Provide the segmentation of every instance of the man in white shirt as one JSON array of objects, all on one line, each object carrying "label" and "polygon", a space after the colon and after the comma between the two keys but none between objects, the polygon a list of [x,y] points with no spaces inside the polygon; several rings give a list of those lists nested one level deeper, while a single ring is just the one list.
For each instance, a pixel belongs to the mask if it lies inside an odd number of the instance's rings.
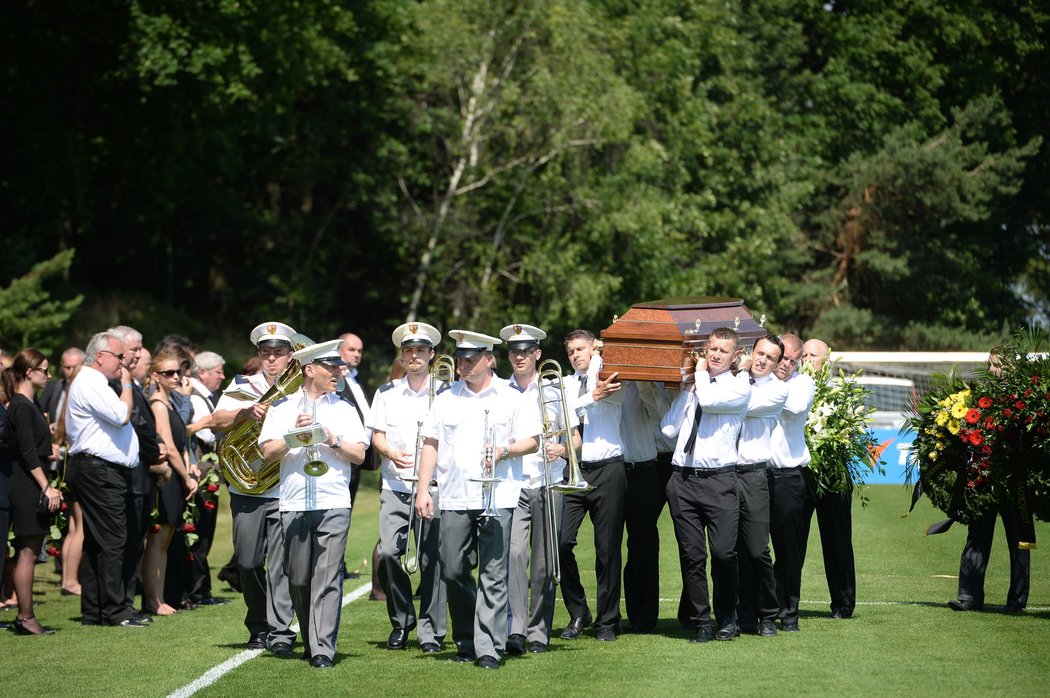
[{"label": "man in white shirt", "polygon": [[[133,404],[132,382],[127,368],[123,366],[123,340],[115,335],[100,332],[93,337],[86,348],[85,365],[69,386],[66,419],[70,462],[73,466],[72,487],[83,513],[85,534],[81,573],[81,607],[83,624],[131,627],[143,627],[147,624],[135,618],[127,599],[124,560],[128,544],[128,513],[131,507],[131,488],[132,470],[138,465],[139,451],[138,440],[130,420]],[[107,381],[120,378],[121,396],[116,396]]]},{"label": "man in white shirt", "polygon": [[[279,490],[275,487],[258,494],[242,492],[229,484],[234,555],[239,572],[241,592],[247,608],[244,623],[250,634],[246,647],[250,649],[270,648],[278,657],[289,658],[296,635],[291,629],[293,611],[283,559],[283,535],[278,498]],[[290,364],[294,329],[280,322],[265,322],[255,327],[249,336],[262,360],[262,371],[252,375],[237,375],[226,388],[207,422],[211,429],[221,433],[248,419],[261,423],[270,408],[259,401]]]},{"label": "man in white shirt", "polygon": [[737,548],[739,573],[737,614],[739,628],[745,632],[755,632],[764,637],[776,636],[775,622],[779,610],[773,566],[769,548],[770,530],[770,492],[771,438],[788,395],[788,387],[773,374],[783,353],[783,345],[777,336],[768,335],[756,342],[750,355],[740,361],[741,373],[749,373],[752,389],[738,444],[737,484],[740,511]]},{"label": "man in white shirt", "polygon": [[[565,445],[555,440],[564,429],[559,388],[548,383],[541,388],[538,379],[537,364],[541,357],[540,341],[548,336],[541,328],[523,324],[513,324],[503,328],[499,334],[508,346],[508,360],[513,371],[508,384],[523,395],[525,409],[533,408],[540,414],[540,392],[542,388],[546,422],[551,425],[547,448],[551,451],[551,462],[540,450],[522,458],[522,488],[513,516],[511,533],[508,583],[511,609],[511,627],[507,647],[508,654],[521,655],[527,650],[533,653],[545,652],[549,643],[555,605],[556,585],[549,551],[558,552],[558,526],[551,527],[550,522],[560,521],[562,495],[553,488],[545,490],[548,468],[551,485],[563,481],[565,465]],[[574,412],[569,412],[569,426],[575,442],[570,448],[579,447],[578,420]]]},{"label": "man in white shirt", "polygon": [[[373,427],[372,446],[381,458],[382,489],[380,494],[378,564],[379,579],[386,594],[387,609],[392,628],[386,645],[390,649],[405,649],[409,631],[416,627],[420,648],[426,655],[440,652],[447,628],[446,591],[441,576],[438,545],[440,530],[440,518],[437,510],[430,522],[415,518],[413,530],[409,529],[410,514],[414,506],[411,483],[401,478],[413,475],[413,467],[417,465],[417,438],[434,396],[447,385],[436,383],[429,373],[441,335],[437,329],[425,323],[412,322],[401,325],[392,333],[392,341],[400,352],[400,362],[406,373],[402,378],[386,383],[377,390],[372,402]],[[418,621],[413,599],[413,580],[402,566],[401,558],[411,549],[418,558],[420,595]]]},{"label": "man in white shirt", "polygon": [[[339,391],[340,395],[349,401],[355,408],[362,423],[370,430],[372,421],[371,408],[365,390],[358,380],[359,368],[363,355],[363,342],[359,336],[348,332],[339,336],[343,343],[340,349],[340,356],[345,363],[343,371],[344,384]],[[350,485],[351,501],[355,501],[362,469],[374,469],[372,448],[370,444],[363,464],[354,466]]]},{"label": "man in white shirt", "polygon": [[[492,347],[501,339],[465,330],[453,330],[448,333],[456,342],[455,356],[460,380],[437,396],[424,426],[424,444],[420,460],[419,482],[426,483],[436,475],[440,497],[441,518],[440,557],[446,586],[453,638],[457,648],[456,662],[475,661],[480,668],[497,669],[507,641],[507,563],[512,512],[518,501],[521,487],[521,457],[537,450],[541,426],[538,409],[533,409],[504,381],[494,380]],[[417,514],[426,520],[433,517],[435,505],[427,487],[419,487],[416,499]],[[475,584],[471,570],[478,567],[478,578]]]},{"label": "man in white shirt", "polygon": [[581,423],[582,437],[580,464],[581,474],[591,487],[589,491],[567,494],[564,500],[560,553],[563,598],[571,620],[560,636],[564,639],[578,639],[592,620],[574,551],[578,531],[585,515],[590,514],[594,530],[595,564],[597,595],[594,622],[597,640],[614,641],[621,630],[620,604],[626,479],[620,430],[621,412],[624,395],[614,372],[606,381],[598,380],[600,357],[595,348],[595,336],[587,330],[577,329],[567,335],[564,346],[575,373],[564,380],[567,396]]},{"label": "man in white shirt", "polygon": [[788,387],[788,396],[772,436],[771,503],[771,538],[776,559],[774,564],[781,628],[787,632],[799,632],[798,616],[802,569],[808,536],[808,517],[805,513],[805,504],[808,499],[804,470],[811,459],[805,440],[805,425],[815,394],[815,384],[809,376],[796,372],[803,345],[796,335],[786,334],[780,336],[784,346],[784,353],[775,373]]},{"label": "man in white shirt", "polygon": [[[331,668],[335,654],[342,597],[342,567],[350,521],[350,488],[351,464],[361,464],[369,437],[352,405],[335,394],[344,363],[338,352],[339,339],[308,346],[295,352],[292,357],[301,362],[304,380],[300,390],[274,402],[264,421],[258,441],[266,463],[281,461],[280,506],[285,547],[284,558],[293,606],[299,619],[305,653],[314,668]],[[315,428],[304,435],[303,428]]]},{"label": "man in white shirt", "polygon": [[[683,581],[687,588],[691,611],[689,623],[697,628],[693,642],[730,641],[738,634],[736,612],[738,568],[736,548],[739,512],[736,468],[738,461],[737,442],[751,392],[746,371],[735,377],[730,371],[739,345],[739,336],[733,329],[722,327],[712,331],[704,356],[697,360],[694,374],[685,376],[680,392],[662,421],[663,434],[678,438],[672,461],[674,470],[666,488],[681,559]],[[713,633],[707,579],[708,544],[710,548],[714,609],[718,630]]]}]

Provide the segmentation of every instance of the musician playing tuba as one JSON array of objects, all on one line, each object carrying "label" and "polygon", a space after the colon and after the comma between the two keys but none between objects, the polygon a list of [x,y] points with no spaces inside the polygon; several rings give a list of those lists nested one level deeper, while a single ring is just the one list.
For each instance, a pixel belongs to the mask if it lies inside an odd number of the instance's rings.
[{"label": "musician playing tuba", "polygon": [[[378,389],[372,402],[373,418],[373,446],[382,459],[382,485],[379,516],[379,577],[386,592],[387,609],[392,627],[387,643],[389,649],[405,649],[409,631],[416,628],[420,648],[425,655],[440,652],[446,633],[446,594],[438,559],[439,517],[425,523],[414,516],[413,483],[402,478],[412,474],[417,462],[421,426],[436,395],[449,386],[431,374],[431,365],[442,334],[426,322],[404,323],[392,332],[392,342],[400,351],[399,361],[407,375],[383,385]],[[418,617],[413,602],[414,583],[401,559],[418,556],[419,581],[420,603]]]},{"label": "musician playing tuba", "polygon": [[343,340],[337,339],[304,347],[292,355],[302,365],[303,383],[301,389],[274,402],[265,419],[258,440],[265,462],[280,461],[280,511],[284,537],[284,552],[293,607],[300,623],[305,653],[314,668],[331,668],[335,656],[342,597],[342,563],[350,522],[351,500],[349,486],[352,465],[362,463],[369,437],[354,406],[336,394],[344,363],[338,350]]},{"label": "musician playing tuba", "polygon": [[[420,483],[426,483],[435,473],[440,493],[441,533],[439,544],[442,575],[446,584],[453,639],[457,647],[456,662],[476,661],[480,668],[497,669],[507,641],[507,552],[509,544],[511,513],[518,500],[521,484],[521,456],[537,451],[542,427],[535,402],[531,402],[493,374],[493,345],[502,343],[499,338],[464,330],[452,330],[449,334],[456,342],[455,358],[460,380],[436,397],[423,429],[424,443],[420,460]],[[415,503],[417,514],[426,520],[434,517],[436,505],[427,487],[419,487]],[[476,585],[471,572],[477,566],[478,578]]]},{"label": "musician playing tuba", "polygon": [[[297,637],[291,629],[293,610],[283,563],[283,534],[280,523],[277,488],[257,494],[246,493],[229,484],[232,519],[234,557],[239,575],[241,589],[247,609],[244,622],[249,632],[248,649],[269,649],[279,656],[291,656],[291,647]],[[270,405],[259,401],[286,370],[291,361],[294,329],[283,323],[271,321],[255,326],[249,338],[256,347],[263,366],[258,374],[235,376],[216,404],[215,411],[205,420],[213,431],[225,433],[249,420],[262,424]]]},{"label": "musician playing tuba", "polygon": [[[558,535],[562,495],[549,486],[564,479],[566,444],[557,438],[566,430],[561,408],[560,387],[548,382],[541,387],[537,364],[541,357],[540,341],[547,337],[543,329],[525,324],[514,324],[503,328],[499,334],[508,346],[508,359],[512,369],[509,385],[524,395],[527,404],[545,412],[543,423],[551,426],[550,436],[546,439],[548,454],[538,451],[522,458],[522,489],[512,517],[508,583],[511,625],[507,646],[507,654],[520,655],[527,651],[534,653],[545,652],[549,643],[555,605],[557,576]],[[577,415],[571,409],[568,415],[573,442],[567,447],[578,449],[580,444]]]}]

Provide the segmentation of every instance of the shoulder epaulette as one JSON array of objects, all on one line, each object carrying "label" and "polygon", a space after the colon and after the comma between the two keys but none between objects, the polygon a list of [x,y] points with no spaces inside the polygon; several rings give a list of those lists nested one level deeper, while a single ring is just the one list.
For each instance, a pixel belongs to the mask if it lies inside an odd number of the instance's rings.
[{"label": "shoulder epaulette", "polygon": [[273,407],[281,404],[288,400],[288,396],[283,396],[271,402],[271,407]]},{"label": "shoulder epaulette", "polygon": [[451,389],[452,386],[453,385],[447,382],[443,382],[442,384],[436,392],[435,395],[439,395],[448,390]]},{"label": "shoulder epaulette", "polygon": [[391,381],[386,383],[379,387],[378,392],[385,392],[391,389],[395,386],[395,381]]},{"label": "shoulder epaulette", "polygon": [[344,402],[350,405],[356,409],[356,404],[351,398],[346,395],[338,393],[335,393],[338,397],[340,401]]},{"label": "shoulder epaulette", "polygon": [[239,384],[246,384],[250,383],[248,377],[242,374],[239,374],[234,377],[234,383]]}]

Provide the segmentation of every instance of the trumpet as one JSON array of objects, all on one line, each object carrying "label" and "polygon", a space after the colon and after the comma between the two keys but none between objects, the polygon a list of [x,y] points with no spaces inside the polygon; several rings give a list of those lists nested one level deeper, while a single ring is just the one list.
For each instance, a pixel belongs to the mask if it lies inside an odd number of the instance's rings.
[{"label": "trumpet", "polygon": [[494,476],[494,428],[489,419],[490,410],[485,410],[483,431],[484,435],[483,462],[483,475],[478,478],[470,478],[471,481],[482,483],[484,505],[481,517],[501,518],[501,514],[495,504],[495,484],[503,480]]},{"label": "trumpet", "polygon": [[[419,463],[423,442],[423,420],[417,420],[417,427],[412,475],[400,477],[402,481],[411,482],[409,516],[405,547],[399,558],[399,565],[406,574],[412,575],[420,569],[421,545],[425,521],[417,521],[414,503],[418,488],[419,476]],[[449,384],[455,380],[455,364],[450,356],[443,354],[435,358],[429,371],[428,400],[428,407],[432,405],[435,397],[443,385]],[[411,552],[414,534],[415,553]],[[432,481],[431,486],[437,483]]]},{"label": "trumpet", "polygon": [[[319,451],[315,443],[311,443],[307,448],[307,456],[309,460],[304,466],[304,473],[309,476],[315,477],[319,477],[325,474],[329,469],[329,465],[320,459]],[[317,401],[309,399],[304,390],[303,400],[310,403],[311,417],[314,424],[317,423],[316,413],[317,409]]]}]

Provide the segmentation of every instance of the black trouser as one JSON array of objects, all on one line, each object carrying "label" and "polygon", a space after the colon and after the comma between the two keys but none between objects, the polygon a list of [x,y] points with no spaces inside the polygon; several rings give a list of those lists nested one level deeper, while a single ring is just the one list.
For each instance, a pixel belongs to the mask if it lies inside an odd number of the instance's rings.
[{"label": "black trouser", "polygon": [[577,534],[585,514],[589,512],[594,530],[595,566],[597,581],[597,595],[595,625],[619,630],[622,559],[621,549],[624,526],[624,513],[626,493],[626,479],[622,458],[594,463],[580,463],[584,478],[594,487],[590,492],[565,495],[559,553],[562,572],[561,584],[563,599],[571,618],[588,618],[590,613],[574,551],[577,541]]},{"label": "black trouser", "polygon": [[133,494],[131,496],[131,510],[128,521],[128,543],[125,556],[125,577],[126,581],[125,598],[128,607],[134,607],[136,594],[141,582],[141,565],[151,509],[154,503],[154,498],[152,494]]},{"label": "black trouser", "polygon": [[660,591],[659,576],[659,538],[658,521],[665,499],[660,487],[660,480],[655,461],[624,464],[627,490],[624,512],[627,537],[627,559],[623,569],[624,596],[627,616],[634,630],[651,630],[658,620]]},{"label": "black trouser", "polygon": [[683,582],[687,589],[689,604],[688,625],[711,627],[711,607],[707,581],[708,542],[710,544],[711,572],[714,588],[714,612],[720,628],[734,623],[738,572],[736,546],[739,521],[738,514],[737,476],[734,471],[711,473],[686,469],[673,473],[667,485],[667,496],[673,519],[682,570]]},{"label": "black trouser", "polygon": [[[208,557],[212,544],[217,523],[218,511],[218,506],[210,509],[205,506],[209,493],[198,490],[195,496],[199,516],[196,524],[198,539],[194,546],[189,551],[193,557],[188,562],[187,586],[185,595],[190,602],[198,603],[212,596],[210,568],[208,561]],[[213,501],[217,503],[217,496]]]},{"label": "black trouser", "polygon": [[775,558],[776,593],[780,620],[785,626],[798,624],[802,570],[808,529],[805,504],[807,498],[805,477],[801,468],[774,468],[769,471],[771,509],[770,532]]},{"label": "black trouser", "polygon": [[[805,529],[802,540],[807,543],[814,509],[817,515],[826,579],[831,601],[830,608],[847,616],[852,615],[856,601],[856,585],[854,555],[852,543],[852,523],[851,516],[852,490],[842,493],[827,492],[817,496],[813,483],[807,485],[806,510],[803,517]],[[803,547],[803,561],[807,551]]]},{"label": "black trouser", "polygon": [[770,527],[770,485],[767,466],[756,467],[750,466],[741,466],[737,473],[737,487],[739,503],[739,527],[737,541],[738,579],[737,612],[738,622],[747,629],[755,628],[759,620],[774,620],[778,610],[776,584],[772,560],[769,549]]},{"label": "black trouser", "polygon": [[979,606],[984,604],[984,581],[993,541],[997,513],[1002,518],[1006,535],[1010,560],[1010,584],[1006,600],[1008,606],[1022,608],[1027,605],[1030,581],[1030,551],[1018,549],[1020,522],[1020,513],[1015,505],[1007,503],[991,510],[969,525],[966,542],[961,557],[958,590],[958,599]]},{"label": "black trouser", "polygon": [[107,463],[99,459],[78,457],[72,487],[82,510],[85,532],[83,556],[80,570],[82,623],[92,625],[102,624],[115,625],[130,617],[132,611],[126,600],[125,555],[128,542],[128,521],[132,513],[131,492],[131,471],[127,468]]}]

